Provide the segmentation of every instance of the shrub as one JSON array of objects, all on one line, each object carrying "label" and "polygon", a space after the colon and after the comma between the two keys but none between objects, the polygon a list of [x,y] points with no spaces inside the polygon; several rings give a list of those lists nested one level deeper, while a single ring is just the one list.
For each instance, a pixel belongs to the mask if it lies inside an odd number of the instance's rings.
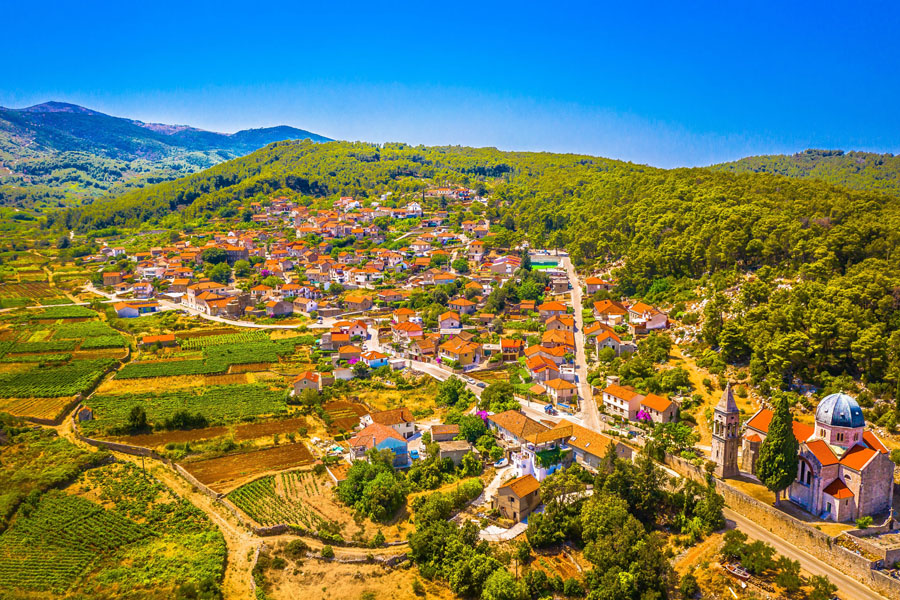
[{"label": "shrub", "polygon": [[413,593],[417,596],[424,596],[426,592],[425,588],[421,581],[417,578],[415,578],[412,583],[412,589]]},{"label": "shrub", "polygon": [[334,552],[333,548],[329,545],[324,545],[321,550],[321,555],[323,558],[330,559],[334,558]]},{"label": "shrub", "polygon": [[308,543],[301,539],[296,539],[287,544],[284,553],[293,558],[298,558],[304,556],[309,549]]},{"label": "shrub", "polygon": [[872,525],[873,520],[871,516],[865,516],[857,519],[856,524],[859,529],[866,529]]}]

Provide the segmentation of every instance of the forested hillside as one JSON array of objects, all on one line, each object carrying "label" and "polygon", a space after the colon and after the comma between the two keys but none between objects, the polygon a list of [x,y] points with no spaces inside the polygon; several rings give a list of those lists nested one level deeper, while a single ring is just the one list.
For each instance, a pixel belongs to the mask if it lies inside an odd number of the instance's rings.
[{"label": "forested hillside", "polygon": [[284,126],[241,131],[234,134],[215,133],[190,127],[146,123],[112,116],[71,104],[50,102],[23,109],[0,108],[0,204],[38,210],[81,203],[106,194],[118,195],[130,189],[177,178],[256,150],[271,142],[287,139],[310,139],[323,142],[329,139],[303,130]]},{"label": "forested hillside", "polygon": [[738,173],[750,172],[759,173],[768,173],[790,177],[815,179],[854,189],[879,190],[900,196],[900,156],[851,151],[810,149],[803,152],[790,155],[772,155],[748,157],[737,161],[713,165],[710,169]]},{"label": "forested hillside", "polygon": [[454,183],[489,190],[489,209],[497,244],[511,246],[526,238],[537,246],[566,247],[576,263],[587,269],[619,261],[617,293],[670,304],[697,299],[712,299],[706,310],[705,340],[731,361],[750,360],[755,381],[777,386],[797,376],[827,385],[835,375],[865,376],[891,395],[900,378],[900,277],[897,249],[900,238],[900,199],[883,193],[847,189],[811,179],[787,179],[752,173],[735,174],[707,169],[664,170],[587,156],[540,153],[513,153],[487,149],[339,143],[279,142],[252,154],[176,181],[156,185],[87,207],[51,215],[46,226],[72,228],[83,233],[109,226],[134,226],[163,219],[167,225],[212,215],[222,208],[278,192],[293,196],[308,204],[326,196],[349,195],[365,200],[387,191],[415,195],[433,184]]}]

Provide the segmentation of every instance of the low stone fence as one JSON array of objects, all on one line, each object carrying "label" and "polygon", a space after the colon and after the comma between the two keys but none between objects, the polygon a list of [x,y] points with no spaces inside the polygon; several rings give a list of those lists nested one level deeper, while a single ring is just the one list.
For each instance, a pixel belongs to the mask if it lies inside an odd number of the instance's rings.
[{"label": "low stone fence", "polygon": [[900,560],[900,541],[889,544],[881,543],[870,538],[876,538],[885,534],[894,533],[900,538],[900,529],[892,518],[888,518],[884,523],[866,528],[846,531],[841,534],[851,538],[853,543],[872,555],[879,556],[882,563],[885,567],[890,568]]},{"label": "low stone fence", "polygon": [[[818,529],[750,496],[721,480],[714,480],[717,491],[722,494],[728,507],[755,522],[755,523],[848,575],[852,576],[875,591],[889,598],[900,598],[900,580],[895,579],[877,570],[882,567],[881,561],[872,561],[837,544],[834,538]],[[705,483],[705,472],[699,467],[677,456],[667,455],[664,462],[669,467],[683,476]]]}]

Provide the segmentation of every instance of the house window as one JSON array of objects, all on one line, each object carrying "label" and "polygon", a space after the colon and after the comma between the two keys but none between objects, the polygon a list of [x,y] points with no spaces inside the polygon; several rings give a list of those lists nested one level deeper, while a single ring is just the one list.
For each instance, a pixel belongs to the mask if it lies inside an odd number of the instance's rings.
[{"label": "house window", "polygon": [[848,474],[847,474],[844,476],[845,482],[850,483],[851,479],[850,475]]}]

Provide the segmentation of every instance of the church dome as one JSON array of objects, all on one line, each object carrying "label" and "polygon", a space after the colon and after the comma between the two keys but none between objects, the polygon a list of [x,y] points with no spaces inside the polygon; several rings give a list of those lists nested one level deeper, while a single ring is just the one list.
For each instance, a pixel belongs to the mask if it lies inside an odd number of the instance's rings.
[{"label": "church dome", "polygon": [[853,428],[864,427],[865,423],[861,408],[854,398],[844,393],[835,393],[827,396],[819,402],[816,412],[816,422],[826,426]]}]

